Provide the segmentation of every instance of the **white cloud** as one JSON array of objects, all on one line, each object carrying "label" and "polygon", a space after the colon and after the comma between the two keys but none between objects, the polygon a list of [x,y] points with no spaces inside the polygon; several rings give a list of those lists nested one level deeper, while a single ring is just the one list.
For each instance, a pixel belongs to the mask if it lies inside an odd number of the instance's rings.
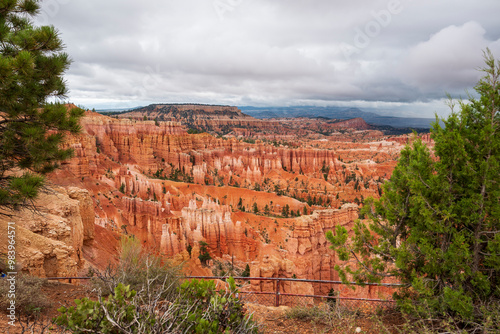
[{"label": "white cloud", "polygon": [[482,51],[489,47],[495,47],[494,43],[485,38],[486,31],[479,23],[472,21],[460,26],[448,26],[430,37],[427,41],[420,43],[409,50],[407,55],[401,64],[400,73],[405,82],[416,87],[425,93],[441,90],[441,94],[444,90],[459,91],[466,87],[473,85],[480,78],[481,74],[477,69],[483,64]]}]

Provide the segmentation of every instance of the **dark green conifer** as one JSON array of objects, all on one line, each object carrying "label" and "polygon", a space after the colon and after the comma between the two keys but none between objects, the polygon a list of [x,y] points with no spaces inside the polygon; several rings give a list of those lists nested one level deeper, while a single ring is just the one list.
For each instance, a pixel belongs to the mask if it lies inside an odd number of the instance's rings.
[{"label": "dark green conifer", "polygon": [[346,229],[340,226],[334,232],[327,233],[327,237],[341,260],[347,260],[355,255],[359,262],[357,266],[335,266],[343,280],[378,281],[385,277],[394,277],[407,286],[399,291],[397,296],[402,306],[412,308],[417,304],[417,311],[429,309],[438,313],[451,313],[465,319],[480,315],[479,307],[500,299],[500,115],[500,63],[495,61],[489,50],[485,54],[486,66],[483,70],[485,74],[475,88],[479,97],[458,104],[460,111],[451,102],[452,114],[443,121],[444,128],[437,121],[431,131],[434,142],[434,158],[427,146],[418,139],[404,149],[390,180],[384,184],[381,200],[367,199],[360,214],[370,220],[369,226],[358,220],[354,228],[354,237],[350,240]]},{"label": "dark green conifer", "polygon": [[9,0],[0,2],[0,177],[0,214],[9,215],[11,210],[30,205],[44,185],[44,175],[56,169],[60,162],[72,156],[72,150],[60,148],[65,132],[77,133],[80,129],[79,120],[84,111],[78,108],[69,108],[61,103],[48,103],[49,98],[60,100],[66,97],[67,90],[62,75],[69,66],[71,58],[63,51],[63,44],[56,29],[51,26],[35,27],[30,19],[39,12],[39,0]]}]

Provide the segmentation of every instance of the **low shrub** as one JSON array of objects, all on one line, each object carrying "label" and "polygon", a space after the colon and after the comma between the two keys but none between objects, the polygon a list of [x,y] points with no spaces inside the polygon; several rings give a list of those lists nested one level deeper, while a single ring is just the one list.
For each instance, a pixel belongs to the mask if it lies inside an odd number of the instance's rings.
[{"label": "low shrub", "polygon": [[413,312],[411,307],[407,305],[405,309],[401,309],[401,316],[404,320],[397,332],[402,333],[420,334],[421,333],[500,333],[500,300],[492,300],[487,303],[477,304],[475,305],[470,319],[465,319],[456,315],[457,314],[447,313],[437,316],[432,308],[422,303],[413,305]]},{"label": "low shrub", "polygon": [[320,321],[322,322],[328,319],[325,316],[328,311],[327,309],[321,308],[317,306],[307,307],[309,306],[295,306],[286,311],[285,316],[290,319],[295,319],[303,321],[312,321],[316,322]]},{"label": "low shrub", "polygon": [[237,296],[238,292],[234,279],[231,276],[228,280],[228,290],[217,290],[214,281],[198,280],[185,281],[179,288],[180,298],[178,301],[180,308],[188,315],[186,321],[183,322],[182,329],[186,331],[190,329],[194,329],[193,333],[201,333],[205,334],[218,333],[258,333],[258,326],[253,321],[251,316],[245,315],[244,305]]},{"label": "low shrub", "polygon": [[114,290],[113,295],[109,295],[106,300],[101,298],[97,301],[93,301],[88,298],[79,299],[75,300],[76,305],[68,308],[62,306],[58,311],[62,314],[55,319],[55,323],[70,330],[74,333],[99,333],[108,334],[121,333],[127,329],[131,329],[133,333],[137,333],[136,326],[131,325],[134,319],[142,314],[137,312],[136,307],[133,302],[136,292],[123,284],[119,284]]},{"label": "low shrub", "polygon": [[[121,239],[121,248],[119,261],[117,265],[110,265],[103,271],[95,271],[91,280],[92,286],[101,292],[105,296],[113,293],[115,288],[119,283],[130,286],[132,290],[139,291],[145,288],[154,289],[160,289],[162,292],[162,298],[166,298],[170,295],[176,294],[180,281],[180,267],[173,265],[157,256],[151,254],[147,254],[143,251],[139,241],[133,237],[126,236]],[[156,285],[151,285],[152,281]]]},{"label": "low shrub", "polygon": [[[42,287],[47,281],[46,279],[30,276],[26,274],[19,274],[15,276],[16,291],[15,292],[16,311],[28,316],[39,314],[49,307],[50,307],[51,303],[47,297],[42,291]],[[0,279],[0,308],[6,310],[10,303],[9,293],[10,285],[10,281],[7,280],[8,276]]]},{"label": "low shrub", "polygon": [[137,292],[120,283],[106,299],[100,297],[98,301],[94,301],[87,298],[75,301],[77,305],[69,308],[60,308],[61,315],[55,319],[55,323],[77,334],[88,333],[116,334],[121,333],[192,333],[205,334],[228,333],[257,333],[258,329],[251,317],[244,314],[243,305],[235,295],[237,291],[233,280],[229,281],[230,291],[216,291],[213,281],[195,281],[185,281],[178,289],[179,295],[173,300],[166,300],[160,297],[162,293],[158,290],[146,289]]},{"label": "low shrub", "polygon": [[330,303],[322,303],[322,304],[311,306],[295,306],[286,311],[285,314],[286,318],[310,323],[314,325],[318,324],[329,328],[334,332],[342,331],[346,332],[353,330],[357,327],[357,322],[356,320],[360,314],[359,310],[355,309],[347,308],[337,303],[334,304]]},{"label": "low shrub", "polygon": [[178,267],[173,267],[159,258],[143,252],[139,242],[131,236],[122,239],[119,263],[115,266],[110,266],[103,272],[95,272],[91,282],[98,291],[99,297],[96,302],[87,298],[76,301],[76,306],[58,309],[62,314],[55,319],[56,323],[74,333],[101,333],[105,334],[126,333],[195,333],[200,334],[233,333],[257,333],[258,327],[245,312],[242,302],[237,298],[237,291],[234,279],[228,279],[229,290],[217,290],[213,281],[186,281],[180,284],[181,277]]}]

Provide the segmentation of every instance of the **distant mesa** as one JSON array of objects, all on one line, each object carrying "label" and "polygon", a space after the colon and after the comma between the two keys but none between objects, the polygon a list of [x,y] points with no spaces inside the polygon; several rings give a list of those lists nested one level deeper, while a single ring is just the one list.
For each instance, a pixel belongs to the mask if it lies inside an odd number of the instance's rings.
[{"label": "distant mesa", "polygon": [[145,116],[149,118],[156,118],[159,120],[168,120],[170,121],[182,119],[189,119],[193,120],[198,119],[221,119],[225,118],[232,119],[242,119],[257,120],[253,117],[242,113],[241,110],[234,106],[195,104],[151,104],[151,105],[134,109],[119,115],[119,117],[134,118],[139,118]]},{"label": "distant mesa", "polygon": [[226,134],[230,132],[235,128],[264,128],[267,126],[264,121],[245,114],[235,106],[196,104],[152,104],[148,106],[135,109],[115,115],[118,118],[124,118],[140,120],[171,121],[175,121],[180,122],[189,129],[193,129],[197,131],[208,132],[216,134]]}]

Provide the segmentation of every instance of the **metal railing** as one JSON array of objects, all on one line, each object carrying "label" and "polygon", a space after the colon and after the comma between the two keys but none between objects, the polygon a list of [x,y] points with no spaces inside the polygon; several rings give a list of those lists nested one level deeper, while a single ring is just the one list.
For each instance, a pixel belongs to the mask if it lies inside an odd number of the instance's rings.
[{"label": "metal railing", "polygon": [[[340,281],[317,280],[286,278],[239,277],[232,277],[238,281],[264,281],[273,282],[273,291],[256,291],[240,290],[240,298],[248,302],[279,307],[281,305],[312,304],[325,301],[331,304],[346,306],[353,308],[358,308],[363,310],[390,307],[394,306],[395,300],[387,298],[372,298],[354,297],[351,287],[353,284],[363,289],[374,287],[383,287],[385,290],[394,289],[404,286],[403,284],[387,283],[364,283],[350,282],[347,284]],[[296,283],[307,283],[319,285],[317,290],[321,291],[321,285],[325,283],[328,287],[337,286],[333,294],[305,294],[281,292],[281,288],[283,282]],[[226,280],[228,276],[221,277],[211,276],[190,276],[185,279],[197,279]],[[386,290],[385,295],[389,295]]]},{"label": "metal railing", "polygon": [[68,280],[70,284],[71,282],[72,284],[72,280],[88,280],[92,278],[93,277],[46,277],[47,280]]},{"label": "metal railing", "polygon": [[[379,298],[374,298],[352,297],[353,292],[350,285],[356,285],[362,289],[368,287],[382,287],[386,289],[394,289],[404,286],[403,284],[387,283],[364,283],[350,282],[346,284],[341,281],[313,280],[304,279],[284,278],[244,277],[233,277],[236,281],[241,282],[257,281],[266,282],[272,282],[273,291],[256,291],[248,290],[248,286],[240,283],[240,288],[243,287],[239,292],[241,299],[246,302],[278,307],[281,305],[314,304],[320,302],[327,302],[331,305],[342,306],[366,310],[388,307],[392,307],[396,301],[391,299]],[[295,283],[306,283],[320,285],[317,290],[321,291],[321,285],[325,284],[328,286],[338,286],[332,294],[306,294],[281,292],[280,287],[284,282]],[[226,281],[230,276],[187,276],[183,279],[193,279],[216,280]],[[48,277],[47,280],[68,280],[70,284],[74,280],[88,280],[92,277]]]}]

